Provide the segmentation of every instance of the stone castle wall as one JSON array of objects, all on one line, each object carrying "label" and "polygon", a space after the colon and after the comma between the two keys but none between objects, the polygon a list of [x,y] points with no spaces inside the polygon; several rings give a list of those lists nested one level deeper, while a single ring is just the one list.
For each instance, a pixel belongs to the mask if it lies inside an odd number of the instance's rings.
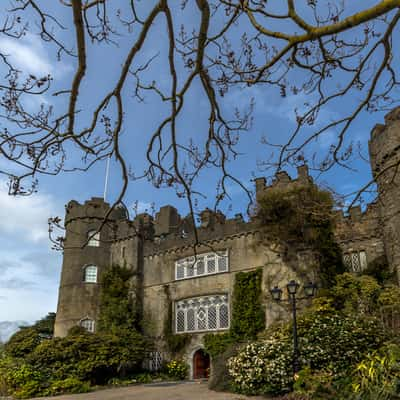
[{"label": "stone castle wall", "polygon": [[[158,341],[160,350],[164,347],[163,338],[169,305],[178,300],[199,296],[226,293],[231,299],[236,272],[263,268],[263,303],[265,307],[267,325],[286,316],[285,309],[269,300],[269,289],[276,285],[282,287],[292,278],[304,283],[310,280],[317,281],[318,277],[313,269],[315,265],[314,257],[310,249],[283,254],[277,249],[262,240],[255,220],[245,222],[240,214],[229,220],[221,213],[206,209],[200,215],[200,225],[196,231],[199,244],[194,248],[196,241],[192,218],[180,216],[173,206],[163,206],[154,218],[147,214],[140,214],[131,222],[123,209],[116,209],[109,215],[107,223],[103,223],[104,216],[109,210],[109,205],[99,198],[94,198],[82,204],[72,201],[67,206],[65,219],[66,237],[55,332],[55,336],[65,336],[69,328],[78,324],[85,317],[96,320],[98,314],[101,276],[105,269],[114,264],[123,265],[135,272],[131,284],[132,299],[141,307],[144,319],[143,327],[146,334]],[[385,125],[379,125],[373,129],[370,143],[371,165],[379,189],[379,198],[362,212],[360,207],[353,207],[347,216],[338,211],[336,218],[336,237],[344,253],[365,252],[368,262],[386,254],[391,266],[400,272],[400,188],[400,175],[393,175],[393,170],[388,170],[389,163],[400,159],[400,109],[396,109],[386,117]],[[229,255],[229,268],[227,272],[181,280],[175,280],[175,262],[186,257],[209,252],[227,250]],[[285,172],[279,172],[270,186],[263,177],[255,179],[256,199],[271,187],[282,187],[314,184],[305,165],[297,169],[297,178],[293,179]],[[98,267],[98,282],[85,284],[82,279],[83,267],[91,263]],[[100,234],[100,245],[96,247],[85,246],[88,231],[99,228],[103,224]],[[186,356],[201,345],[203,333],[193,333]]]}]

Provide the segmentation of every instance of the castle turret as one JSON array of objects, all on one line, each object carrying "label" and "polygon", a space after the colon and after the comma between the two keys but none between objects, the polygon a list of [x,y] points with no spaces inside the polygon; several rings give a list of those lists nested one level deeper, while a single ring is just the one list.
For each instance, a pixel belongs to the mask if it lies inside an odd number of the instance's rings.
[{"label": "castle turret", "polygon": [[76,325],[81,325],[90,331],[94,331],[98,313],[100,294],[100,281],[102,273],[110,264],[110,255],[111,241],[114,236],[114,221],[126,218],[124,210],[117,208],[112,212],[107,221],[99,231],[105,216],[110,208],[109,204],[104,202],[102,198],[93,198],[82,205],[75,201],[70,201],[66,207],[65,224],[66,232],[61,279],[54,335],[64,337],[69,329]]},{"label": "castle turret", "polygon": [[385,250],[389,265],[396,274],[400,283],[400,173],[399,169],[400,157],[400,106],[385,116],[385,125],[379,124],[375,126],[371,133],[371,138],[369,144],[369,148],[371,164],[373,175],[378,187],[379,198],[378,203],[385,246]]}]

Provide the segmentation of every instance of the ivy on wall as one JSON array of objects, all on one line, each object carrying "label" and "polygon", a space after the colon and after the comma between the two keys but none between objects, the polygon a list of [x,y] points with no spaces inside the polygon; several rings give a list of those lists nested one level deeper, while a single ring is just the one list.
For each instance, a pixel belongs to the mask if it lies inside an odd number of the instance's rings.
[{"label": "ivy on wall", "polygon": [[258,332],[262,331],[265,326],[265,313],[262,304],[262,268],[248,272],[240,272],[236,274],[234,288],[232,303],[232,314],[230,332],[222,334],[207,334],[204,338],[205,350],[213,357],[223,353],[233,344],[239,341],[244,341],[256,338]]},{"label": "ivy on wall", "polygon": [[129,330],[137,330],[139,325],[139,313],[134,301],[130,295],[130,280],[133,275],[132,271],[124,267],[114,265],[103,273],[101,281],[102,285],[100,304],[100,313],[98,321],[97,331],[105,333],[117,333],[124,329]]},{"label": "ivy on wall", "polygon": [[331,193],[320,189],[315,184],[270,188],[258,199],[257,216],[264,231],[265,240],[277,242],[288,250],[289,246],[294,249],[298,246],[307,246],[315,251],[319,259],[319,274],[321,282],[324,287],[329,287],[334,284],[336,275],[347,271],[343,263],[341,250],[334,236],[334,203]]},{"label": "ivy on wall", "polygon": [[232,303],[232,316],[230,332],[233,337],[244,339],[254,339],[259,331],[263,330],[265,326],[265,313],[261,303],[261,296],[262,270],[261,268],[254,271],[246,272],[240,272],[236,274],[234,288]]}]

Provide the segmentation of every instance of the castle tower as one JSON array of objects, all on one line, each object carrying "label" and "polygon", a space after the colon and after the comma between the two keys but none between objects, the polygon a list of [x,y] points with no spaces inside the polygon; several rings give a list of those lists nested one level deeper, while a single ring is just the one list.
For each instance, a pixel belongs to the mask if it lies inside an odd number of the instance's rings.
[{"label": "castle tower", "polygon": [[400,107],[397,107],[385,116],[385,124],[379,124],[375,126],[371,133],[371,138],[369,144],[369,151],[373,176],[377,184],[379,196],[378,203],[385,246],[385,252],[390,266],[393,271],[397,273],[397,277],[400,284],[400,171],[399,167],[400,159]]},{"label": "castle tower", "polygon": [[96,329],[95,325],[98,315],[100,295],[100,280],[103,272],[110,264],[110,255],[111,241],[114,237],[115,220],[126,219],[125,210],[116,208],[109,217],[109,221],[102,228],[100,232],[96,233],[110,208],[109,204],[104,202],[102,198],[93,198],[82,205],[75,201],[70,201],[66,208],[65,223],[66,235],[64,247],[63,261],[54,335],[62,337],[66,335],[69,329],[74,326],[80,325],[92,332]]}]

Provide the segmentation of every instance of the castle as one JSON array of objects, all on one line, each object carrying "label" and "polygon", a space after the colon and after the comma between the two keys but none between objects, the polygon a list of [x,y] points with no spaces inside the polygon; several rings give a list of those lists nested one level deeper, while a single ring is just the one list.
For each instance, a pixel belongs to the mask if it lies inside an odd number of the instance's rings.
[{"label": "castle", "polygon": [[[283,309],[270,299],[269,290],[273,285],[284,286],[291,278],[303,283],[317,279],[310,265],[310,255],[307,251],[297,252],[290,262],[279,253],[260,241],[260,232],[256,221],[245,222],[240,214],[229,220],[221,213],[206,209],[200,215],[201,222],[197,232],[200,243],[195,258],[193,252],[194,234],[190,219],[181,217],[175,208],[168,205],[161,208],[154,218],[147,214],[140,214],[132,222],[121,207],[114,209],[100,232],[96,233],[110,206],[100,198],[93,198],[82,204],[71,200],[67,206],[65,220],[66,236],[55,330],[55,336],[65,336],[71,327],[80,325],[91,331],[95,331],[98,314],[102,273],[111,265],[124,265],[134,273],[131,284],[132,298],[139,302],[147,322],[143,333],[154,339],[158,349],[151,354],[150,367],[157,368],[166,351],[164,336],[165,322],[169,323],[176,334],[190,333],[190,340],[184,350],[184,357],[190,366],[190,378],[202,377],[211,362],[203,350],[203,338],[206,333],[226,331],[230,327],[232,291],[236,272],[262,268],[263,274],[262,287],[266,326],[283,317]],[[384,125],[376,125],[372,131],[369,146],[371,166],[379,193],[378,200],[369,205],[363,213],[360,207],[353,207],[346,216],[338,212],[335,237],[343,250],[344,261],[353,272],[362,271],[371,261],[385,255],[390,266],[400,278],[400,174],[392,166],[400,162],[400,107],[386,115]],[[297,179],[291,179],[286,172],[279,172],[271,186],[314,184],[306,166],[299,166]],[[257,197],[270,188],[263,177],[255,180]],[[87,246],[81,246],[89,239]],[[172,319],[169,311],[172,305]]]}]

